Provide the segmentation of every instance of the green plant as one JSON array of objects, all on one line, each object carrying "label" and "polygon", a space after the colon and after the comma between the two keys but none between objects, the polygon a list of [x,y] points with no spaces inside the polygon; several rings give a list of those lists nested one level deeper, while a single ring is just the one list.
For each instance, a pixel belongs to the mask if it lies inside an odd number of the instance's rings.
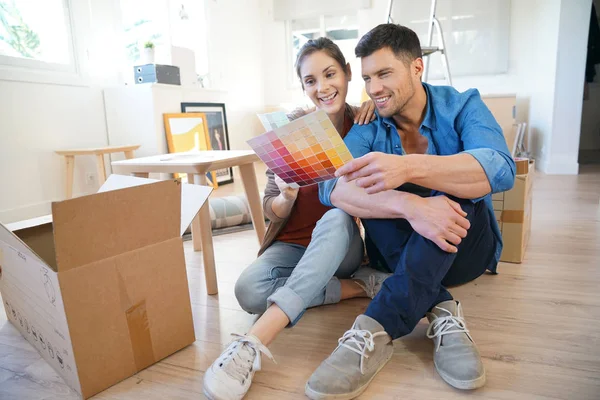
[{"label": "green plant", "polygon": [[144,48],[154,49],[152,48],[154,48],[154,43],[150,41],[148,41],[144,44]]}]

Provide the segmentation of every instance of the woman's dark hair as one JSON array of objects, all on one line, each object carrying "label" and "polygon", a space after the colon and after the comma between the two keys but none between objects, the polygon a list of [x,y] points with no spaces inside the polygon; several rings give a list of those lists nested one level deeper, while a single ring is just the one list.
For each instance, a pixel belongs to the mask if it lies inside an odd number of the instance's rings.
[{"label": "woman's dark hair", "polygon": [[344,73],[347,73],[347,64],[344,56],[339,47],[328,38],[324,37],[321,37],[316,39],[312,39],[305,43],[299,51],[296,59],[295,66],[298,77],[302,81],[300,69],[304,58],[318,51],[323,51],[338,62]]},{"label": "woman's dark hair", "polygon": [[355,49],[355,55],[360,58],[369,56],[376,51],[385,48],[391,49],[397,58],[402,60],[409,64],[417,58],[422,57],[422,53],[419,39],[416,33],[409,28],[400,25],[388,23],[379,25],[364,35],[360,40]]}]

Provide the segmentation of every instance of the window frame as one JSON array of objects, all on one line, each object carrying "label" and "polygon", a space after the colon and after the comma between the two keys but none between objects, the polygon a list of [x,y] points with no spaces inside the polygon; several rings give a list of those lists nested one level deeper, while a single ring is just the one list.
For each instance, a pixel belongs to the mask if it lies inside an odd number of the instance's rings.
[{"label": "window frame", "polygon": [[[69,56],[69,62],[64,64],[26,58],[3,55],[0,55],[0,80],[71,85],[81,86],[87,84],[81,73],[81,68],[78,55],[78,44],[75,39],[74,14],[74,9],[72,0],[61,0],[66,27],[68,52]],[[85,21],[80,21],[84,25]]]}]

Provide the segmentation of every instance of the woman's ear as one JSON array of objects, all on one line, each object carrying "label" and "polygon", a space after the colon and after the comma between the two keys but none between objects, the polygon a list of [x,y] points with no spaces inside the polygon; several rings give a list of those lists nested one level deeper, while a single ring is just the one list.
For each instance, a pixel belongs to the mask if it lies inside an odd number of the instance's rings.
[{"label": "woman's ear", "polygon": [[352,78],[352,73],[350,63],[347,63],[346,66],[346,73],[348,81],[350,82]]}]

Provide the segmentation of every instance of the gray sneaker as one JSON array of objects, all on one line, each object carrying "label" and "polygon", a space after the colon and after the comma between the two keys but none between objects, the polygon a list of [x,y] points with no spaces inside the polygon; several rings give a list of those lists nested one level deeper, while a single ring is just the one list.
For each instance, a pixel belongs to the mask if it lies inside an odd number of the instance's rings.
[{"label": "gray sneaker", "polygon": [[360,267],[351,278],[357,281],[356,282],[366,293],[372,300],[380,290],[384,281],[393,274],[389,273],[385,273],[369,267]]},{"label": "gray sneaker", "polygon": [[444,381],[456,388],[465,390],[478,388],[484,385],[486,380],[485,370],[478,350],[467,328],[463,316],[461,304],[456,301],[452,300],[439,303],[427,316],[430,323],[427,332],[427,337],[434,340],[434,363],[437,371]]},{"label": "gray sneaker", "polygon": [[394,349],[391,337],[385,332],[383,327],[375,320],[365,315],[359,315],[352,328],[345,333],[338,341],[339,345],[327,359],[317,368],[308,381],[305,388],[305,394],[313,400],[338,399],[336,400],[352,399],[360,395],[365,390],[376,375],[392,357]]}]

